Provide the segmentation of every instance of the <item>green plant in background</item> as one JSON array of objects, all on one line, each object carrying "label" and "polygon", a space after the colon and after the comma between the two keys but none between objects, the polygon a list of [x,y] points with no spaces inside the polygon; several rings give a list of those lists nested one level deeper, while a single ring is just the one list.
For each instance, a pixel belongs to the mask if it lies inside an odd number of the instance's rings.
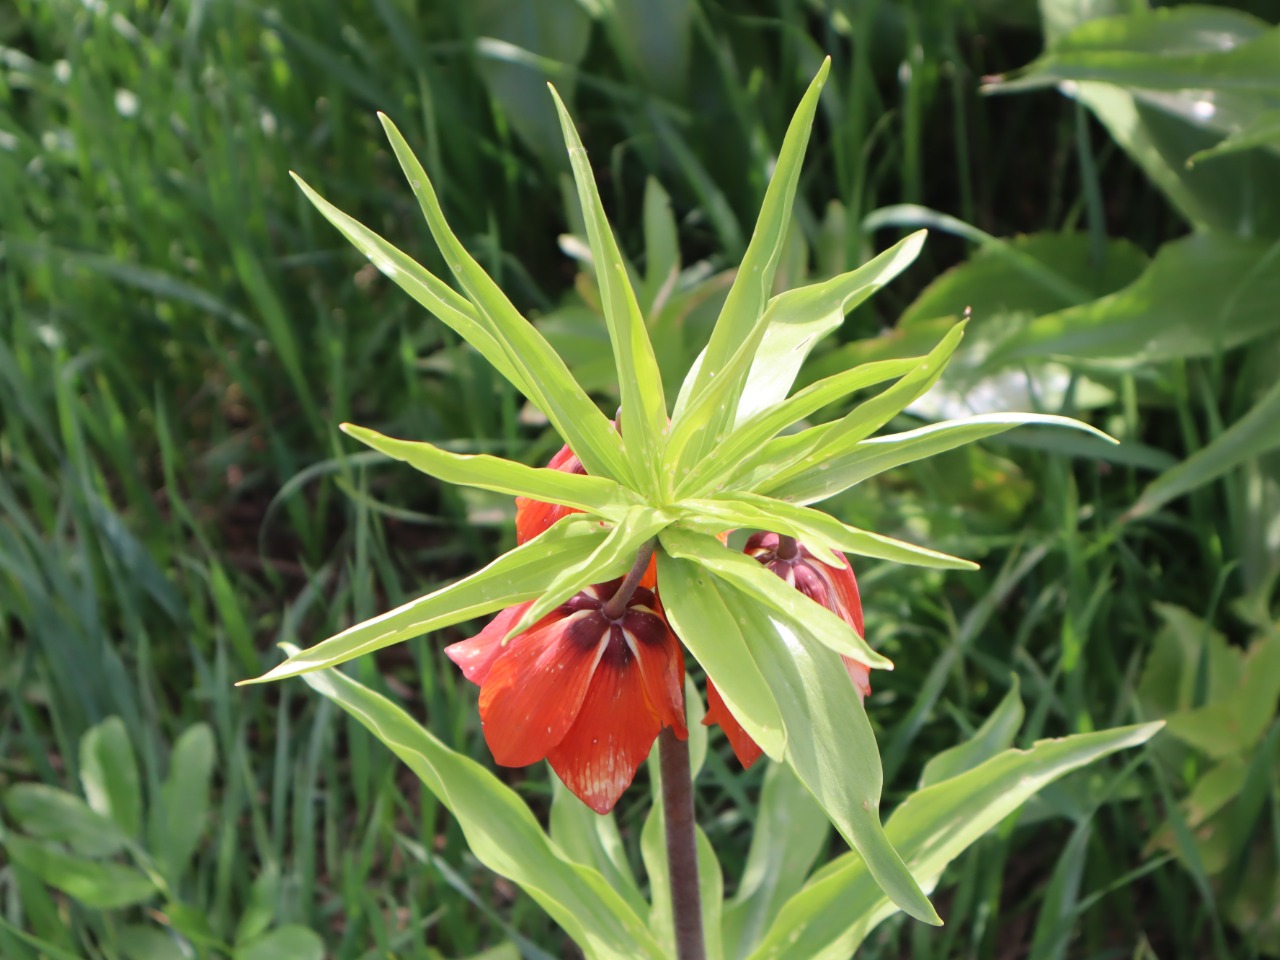
[{"label": "green plant in background", "polygon": [[1170,851],[1207,891],[1210,886],[1227,920],[1268,956],[1280,953],[1280,859],[1277,855],[1277,799],[1273,775],[1280,760],[1280,624],[1263,614],[1250,643],[1243,649],[1233,646],[1206,622],[1178,606],[1158,607],[1162,626],[1155,638],[1137,689],[1145,714],[1166,720],[1168,734],[1153,751],[1162,775],[1179,801],[1148,841],[1152,851]]},{"label": "green plant in background", "polygon": [[[485,456],[466,456],[348,425],[346,430],[364,443],[436,477],[567,508],[562,517],[482,571],[296,653],[260,680],[300,676],[367,726],[403,759],[460,821],[477,858],[522,886],[591,957],[654,956],[811,956],[847,951],[896,909],[938,923],[926,894],[950,859],[1044,784],[1080,764],[1151,737],[1153,724],[1041,743],[1028,752],[1001,752],[1017,731],[1004,725],[933,767],[937,778],[898,809],[896,846],[878,820],[882,778],[876,741],[852,676],[892,664],[865,644],[855,590],[841,552],[942,568],[967,566],[954,557],[854,528],[808,506],[893,466],[1028,422],[1089,428],[1063,417],[1016,413],[948,424],[932,434],[871,436],[936,383],[964,330],[957,325],[926,356],[851,368],[790,394],[801,364],[815,341],[839,325],[849,304],[870,294],[914,259],[924,235],[912,235],[859,270],[771,297],[804,152],[828,66],[824,63],[790,124],[752,239],[705,346],[682,383],[670,414],[649,333],[578,136],[562,103],[556,98],[585,220],[592,265],[615,362],[621,405],[616,426],[601,414],[545,339],[517,311],[449,229],[429,178],[394,125],[383,119],[389,139],[461,293],[302,184],[309,198],[377,267],[471,344],[547,417],[568,444],[553,470]],[[486,739],[501,762],[523,766],[546,755],[571,792],[606,816],[657,738],[656,805],[642,839],[651,897],[647,902],[617,851],[615,828],[575,823],[586,839],[547,837],[517,795],[481,767],[430,735],[392,702],[328,668],[404,640],[508,607],[482,636],[454,648],[454,656],[480,685]],[[726,914],[714,851],[696,832],[691,781],[705,747],[684,723],[686,682],[678,642],[696,657],[725,708],[717,722],[737,728],[799,782],[856,853],[806,877],[812,862],[788,869],[792,897],[783,899],[769,858],[792,845],[785,827],[766,844]],[[794,569],[785,580],[715,537],[730,527],[771,531],[770,556],[790,572],[798,559],[848,578],[854,608],[837,607]],[[838,419],[787,432],[833,401],[890,380],[894,383]],[[752,903],[755,887],[766,888],[767,905]],[[786,822],[766,803],[761,816]]]},{"label": "green plant in background", "polygon": [[[34,931],[26,934],[0,917],[0,929],[14,941],[34,947],[55,960],[76,956],[77,945],[69,939],[61,908],[44,884],[97,913],[96,940],[104,954],[126,960],[163,960],[196,948],[201,956],[227,957],[231,960],[321,960],[324,944],[312,930],[296,924],[274,925],[282,894],[278,872],[269,869],[258,876],[233,926],[221,929],[190,884],[193,854],[207,836],[216,758],[213,732],[205,725],[192,726],[174,742],[167,775],[144,804],[143,779],[124,723],[115,716],[89,729],[81,739],[79,764],[83,796],[35,782],[10,786],[2,795],[3,810],[15,828],[0,831],[0,846],[14,870],[13,879]],[[154,904],[162,911],[163,923],[142,924],[123,917],[126,908]]]}]

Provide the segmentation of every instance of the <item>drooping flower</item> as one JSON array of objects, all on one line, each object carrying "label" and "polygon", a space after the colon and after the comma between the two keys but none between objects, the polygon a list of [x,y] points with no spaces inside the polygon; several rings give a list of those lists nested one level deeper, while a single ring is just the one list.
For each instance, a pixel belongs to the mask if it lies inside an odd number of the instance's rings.
[{"label": "drooping flower", "polygon": [[[835,553],[842,566],[834,567],[818,560],[803,544],[775,533],[755,533],[748,540],[743,550],[805,595],[842,618],[861,636],[864,632],[863,614],[857,584],[852,569],[842,554]],[[732,714],[708,677],[707,688],[708,709],[703,724],[721,725],[739,762],[748,769],[763,752]],[[842,660],[859,695],[863,700],[871,691],[869,669],[858,661],[842,656]]]},{"label": "drooping flower", "polygon": [[608,813],[629,784],[663,728],[670,726],[681,740],[687,738],[683,692],[684,666],[682,648],[666,623],[659,601],[650,588],[638,587],[619,616],[612,616],[607,604],[623,581],[619,579],[587,588],[503,646],[501,641],[528,608],[528,602],[505,609],[477,636],[447,647],[445,652],[480,689],[479,705],[484,736],[497,764],[521,767],[546,759],[566,786],[594,811]]}]

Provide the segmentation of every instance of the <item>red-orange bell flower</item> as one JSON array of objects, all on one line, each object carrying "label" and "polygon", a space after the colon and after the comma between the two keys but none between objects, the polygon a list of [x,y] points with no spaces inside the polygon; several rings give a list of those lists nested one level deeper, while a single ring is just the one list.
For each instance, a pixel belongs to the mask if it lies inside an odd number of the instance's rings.
[{"label": "red-orange bell flower", "polygon": [[[834,567],[820,561],[799,542],[791,540],[785,542],[775,533],[756,533],[749,538],[743,550],[808,597],[838,615],[853,627],[862,636],[864,632],[863,615],[857,583],[848,561],[840,553],[835,554],[843,565]],[[750,767],[763,753],[728,709],[709,678],[707,684],[708,709],[703,722],[707,725],[721,725],[735,754],[744,767]],[[869,668],[852,658],[842,657],[851,679],[863,700],[870,692]]]},{"label": "red-orange bell flower", "polygon": [[481,690],[479,704],[485,740],[499,765],[518,767],[546,759],[566,786],[594,811],[604,814],[613,808],[665,725],[672,727],[679,738],[687,738],[683,693],[684,667],[681,646],[668,627],[656,596],[649,588],[638,587],[620,617],[611,618],[605,606],[621,583],[621,578],[583,591],[503,646],[501,640],[529,606],[527,602],[502,611],[479,635],[447,647],[445,652]]}]

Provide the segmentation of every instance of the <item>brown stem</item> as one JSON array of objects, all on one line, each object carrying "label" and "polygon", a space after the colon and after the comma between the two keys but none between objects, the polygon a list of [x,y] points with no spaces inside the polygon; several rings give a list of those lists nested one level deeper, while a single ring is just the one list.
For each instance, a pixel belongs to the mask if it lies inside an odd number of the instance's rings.
[{"label": "brown stem", "polygon": [[615,620],[620,618],[627,612],[627,607],[647,568],[656,548],[656,539],[651,539],[640,548],[634,565],[613,595],[602,608],[602,612],[605,617]]},{"label": "brown stem", "polygon": [[663,728],[659,738],[659,745],[666,846],[678,960],[706,960],[698,872],[695,820],[690,755],[687,740],[678,740],[672,728]]},{"label": "brown stem", "polygon": [[775,550],[775,556],[780,560],[786,561],[793,560],[799,555],[799,550],[797,542],[794,537],[779,535],[779,540]]}]

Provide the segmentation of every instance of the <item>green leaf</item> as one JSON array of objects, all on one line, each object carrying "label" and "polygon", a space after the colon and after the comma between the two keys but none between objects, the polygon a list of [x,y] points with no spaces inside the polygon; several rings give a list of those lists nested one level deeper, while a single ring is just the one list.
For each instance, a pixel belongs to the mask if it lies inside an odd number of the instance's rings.
[{"label": "green leaf", "polygon": [[735,597],[725,586],[695,563],[671,555],[664,549],[658,552],[658,580],[665,613],[675,632],[705,671],[736,718],[765,753],[778,760],[783,756],[785,737],[781,714],[767,683],[749,650],[739,627],[740,612],[731,605]]},{"label": "green leaf", "polygon": [[89,806],[98,813],[111,818],[129,838],[137,838],[141,832],[142,814],[142,794],[136,760],[124,722],[114,715],[91,728],[83,736],[80,746],[80,778]]},{"label": "green leaf", "polygon": [[524,395],[532,400],[533,392],[528,385],[522,370],[509,359],[505,351],[469,301],[392,244],[327,201],[296,174],[290,174],[309,200],[331,224],[379,270],[477,350],[495,369]]},{"label": "green leaf", "polygon": [[[744,492],[704,500],[686,501],[681,505],[692,512],[734,526],[766,530],[795,537],[816,553],[820,547],[894,562],[940,569],[975,570],[978,564],[936,551],[850,526],[822,512],[771,498]],[[823,557],[820,552],[817,559],[837,567],[840,563],[833,557]]]},{"label": "green leaf", "polygon": [[883,774],[877,744],[859,694],[838,655],[802,629],[798,631],[757,603],[752,594],[737,593],[746,640],[782,711],[786,737],[785,759],[848,844],[855,848],[890,898],[913,917],[933,925],[942,922],[884,833],[878,816]]},{"label": "green leaf", "polygon": [[655,177],[648,177],[646,181],[643,205],[643,218],[645,245],[645,274],[640,294],[642,309],[646,315],[655,318],[668,301],[679,277],[681,264],[678,229],[672,210],[669,196]]},{"label": "green leaf", "polygon": [[714,455],[701,462],[678,483],[677,498],[704,495],[736,473],[744,462],[759,451],[762,445],[783,430],[827,405],[856,391],[906,374],[920,362],[919,358],[868,363],[824,379],[801,390],[794,396],[766,410],[736,427],[716,449]]},{"label": "green leaf", "polygon": [[928,232],[920,229],[860,267],[823,282],[788,291],[771,298],[765,313],[765,332],[752,364],[736,413],[735,426],[740,426],[787,398],[802,365],[815,344],[822,338],[839,327],[848,313],[907,268],[918,256]]},{"label": "green leaf", "polygon": [[183,956],[182,947],[173,935],[161,929],[134,924],[125,927],[120,931],[118,941],[120,950],[125,960],[178,960]]},{"label": "green leaf", "polygon": [[1149,515],[1163,505],[1212,481],[1242,464],[1280,447],[1280,430],[1276,427],[1280,416],[1280,382],[1278,382],[1243,416],[1211,441],[1177,465],[1164,472],[1147,486],[1125,516],[1133,518]]},{"label": "green leaf", "polygon": [[914,430],[863,440],[844,453],[827,460],[816,469],[770,488],[769,497],[801,504],[817,502],[837,494],[871,477],[902,465],[924,459],[1024,425],[1047,425],[1082,430],[1115,445],[1115,439],[1085,423],[1068,417],[1029,413],[1000,413],[979,415],[934,423]]},{"label": "green leaf", "polygon": [[241,683],[256,683],[272,681],[330,667],[416,636],[479,617],[541,595],[565,567],[575,565],[593,554],[608,535],[597,524],[570,514],[539,537],[503,555],[475,574],[351,627],[306,650],[296,653],[257,679]]},{"label": "green leaf", "polygon": [[768,493],[792,478],[821,468],[825,462],[843,454],[874,433],[930,389],[940,376],[964,333],[965,322],[953,326],[934,348],[894,385],[857,406],[841,419],[788,436],[779,437],[767,444],[739,470],[739,474],[732,482],[735,487],[746,487],[758,493]]},{"label": "green leaf", "polygon": [[715,537],[672,527],[661,534],[662,548],[674,557],[691,560],[719,579],[745,593],[794,625],[801,627],[824,645],[873,669],[892,669],[892,662],[869,647],[850,624],[786,583],[753,558],[724,546]]},{"label": "green leaf", "polygon": [[20,782],[4,793],[4,806],[19,828],[33,838],[68,844],[76,853],[89,857],[107,857],[117,852],[129,841],[120,826],[107,816],[94,810],[78,797],[67,792],[44,784]]},{"label": "green leaf", "polygon": [[247,944],[237,946],[233,954],[234,960],[323,960],[325,953],[324,943],[318,935],[308,928],[298,925],[289,925],[277,928]]},{"label": "green leaf", "polygon": [[506,635],[504,643],[526,630],[540,619],[590,585],[604,582],[625,575],[635,563],[640,549],[673,520],[666,512],[649,507],[633,507],[591,554],[577,563],[564,567]]},{"label": "green leaf", "polygon": [[[783,250],[802,161],[821,91],[831,64],[828,57],[815,76],[790,122],[750,243],[700,362],[693,369],[677,403],[667,460],[677,476],[706,456],[735,420],[737,406],[750,371],[750,364],[767,328],[763,321],[776,270]],[[704,412],[697,416],[687,416],[698,404]]]},{"label": "green leaf", "polygon": [[660,960],[664,955],[640,918],[596,870],[570,862],[548,838],[517,794],[481,765],[447,747],[393,703],[335,671],[309,673],[304,678],[311,687],[340,706],[398,755],[457,819],[470,849],[481,863],[523,888],[583,949],[587,957],[605,960],[644,957]]},{"label": "green leaf", "polygon": [[93,909],[111,910],[144,902],[156,895],[156,886],[144,873],[122,864],[86,859],[65,853],[48,844],[15,836],[9,832],[0,843],[10,861],[26,868],[46,883]]},{"label": "green leaf", "polygon": [[248,898],[241,912],[236,926],[235,943],[242,943],[256,939],[267,931],[275,916],[281,893],[280,872],[278,867],[273,864],[266,864],[254,879],[249,891]]},{"label": "green leaf", "polygon": [[543,412],[580,459],[588,474],[610,477],[633,487],[635,483],[619,434],[572,377],[564,363],[537,330],[516,309],[501,290],[469,254],[447,224],[431,182],[395,125],[383,114],[378,115],[405,174],[412,187],[439,248],[463,288],[478,309],[480,318],[520,374],[529,392],[525,394]]},{"label": "green leaf", "polygon": [[169,760],[169,770],[161,789],[160,802],[152,811],[150,828],[151,846],[170,885],[176,887],[207,828],[207,820],[211,802],[211,780],[216,757],[216,749],[213,732],[206,723],[197,723],[186,730],[174,744]]},{"label": "green leaf", "polygon": [[1129,366],[1185,358],[1211,356],[1280,330],[1280,317],[1273,305],[1280,300],[1280,242],[1244,240],[1216,233],[1195,235],[1165,244],[1139,279],[1114,294],[1033,320],[1004,340],[986,361],[989,368],[1049,357],[1120,361]]},{"label": "green leaf", "polygon": [[465,485],[567,506],[618,521],[640,501],[635,493],[607,478],[568,473],[547,468],[533,467],[494,456],[454,454],[428,443],[391,438],[371,429],[344,423],[340,428],[347,434],[378,451],[448,483]]},{"label": "green leaf", "polygon": [[1280,151],[1280,109],[1264,111],[1253,116],[1247,120],[1245,126],[1225,138],[1216,146],[1202,150],[1192,155],[1187,162],[1192,165],[1217,157],[1224,156],[1257,147],[1265,147],[1273,151]]},{"label": "green leaf", "polygon": [[725,909],[723,918],[725,954],[731,960],[746,956],[772,922],[786,901],[800,889],[817,859],[826,849],[831,829],[824,811],[787,765],[770,762],[766,770],[745,868],[735,896]]},{"label": "green leaf", "polygon": [[[924,886],[932,888],[948,863],[1045,786],[1069,772],[1116,751],[1144,744],[1162,725],[1155,723],[1041,741],[1028,750],[1009,750],[964,773],[914,793],[890,817],[885,831]],[[784,908],[751,958],[755,960],[806,960],[821,956],[848,956],[877,924],[896,911],[877,887],[862,858],[848,854],[823,867]]]},{"label": "green leaf", "polygon": [[556,91],[552,89],[583,212],[604,314],[612,345],[621,400],[620,423],[626,450],[636,477],[649,477],[656,489],[667,428],[667,411],[661,376],[646,326],[628,276],[625,263],[603,209],[586,153],[569,114]]},{"label": "green leaf", "polygon": [[927,761],[922,771],[919,785],[922,789],[968,772],[1011,746],[1022,724],[1025,713],[1020,695],[1018,674],[1012,674],[1010,688],[997,707],[971,738],[958,745],[943,751]]},{"label": "green leaf", "polygon": [[40,938],[17,927],[0,914],[0,930],[5,932],[39,951],[38,960],[82,960],[82,957],[46,940]]},{"label": "green leaf", "polygon": [[625,848],[613,814],[597,815],[556,778],[552,778],[552,801],[549,818],[549,831],[551,839],[566,856],[580,864],[596,869],[637,915],[643,916],[648,910],[648,903],[641,891],[628,862]]}]

